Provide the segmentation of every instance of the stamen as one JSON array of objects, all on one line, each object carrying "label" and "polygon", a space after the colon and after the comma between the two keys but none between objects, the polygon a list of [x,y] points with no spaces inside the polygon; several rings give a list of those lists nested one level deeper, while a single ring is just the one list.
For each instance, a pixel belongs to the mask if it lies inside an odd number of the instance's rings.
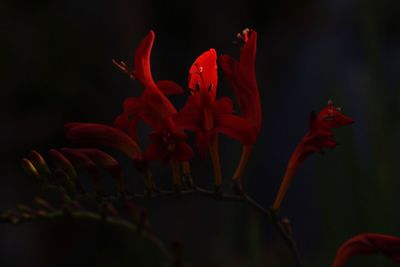
[{"label": "stamen", "polygon": [[134,70],[130,70],[126,63],[122,61],[118,62],[116,60],[112,59],[112,63],[119,69],[123,72],[127,74],[128,74],[131,79],[135,79],[135,75]]}]

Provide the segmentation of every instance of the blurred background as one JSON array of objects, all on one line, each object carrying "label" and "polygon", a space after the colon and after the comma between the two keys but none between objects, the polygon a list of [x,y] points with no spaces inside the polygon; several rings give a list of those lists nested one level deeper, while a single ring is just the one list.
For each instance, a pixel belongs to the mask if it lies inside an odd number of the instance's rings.
[{"label": "blurred background", "polygon": [[[111,59],[123,60],[131,64],[135,49],[142,38],[152,29],[157,33],[152,55],[152,71],[156,80],[171,79],[185,87],[189,67],[197,56],[211,47],[222,53],[238,56],[238,49],[232,44],[237,33],[248,26],[258,31],[257,74],[263,108],[263,127],[245,176],[245,189],[266,208],[272,204],[288,160],[297,143],[307,130],[309,112],[322,109],[330,98],[357,122],[353,126],[336,130],[339,147],[322,155],[313,155],[300,168],[283,204],[281,213],[289,217],[305,266],[330,266],[339,245],[352,236],[362,232],[375,232],[400,235],[400,216],[398,207],[400,190],[399,164],[400,100],[400,4],[399,0],[239,1],[214,1],[210,0],[192,1],[120,0],[111,1],[42,0],[2,0],[0,4],[0,79],[1,83],[0,112],[0,210],[12,209],[19,203],[30,203],[40,190],[36,182],[22,172],[20,161],[33,147],[45,155],[49,149],[72,145],[64,138],[63,124],[71,121],[111,123],[121,111],[124,98],[141,93],[141,87],[113,66]],[[155,232],[168,244],[176,240],[182,242],[184,258],[192,266],[293,266],[288,249],[266,220],[251,207],[237,203],[227,203],[194,196],[179,200],[139,201],[139,205],[147,208]],[[155,248],[138,238],[105,226],[60,221],[19,225],[0,225],[0,266],[159,266]],[[240,155],[240,144],[221,137],[221,151],[226,190],[230,190],[230,179]],[[212,187],[211,163],[194,160],[194,174],[196,181],[206,187]],[[395,266],[388,260],[378,255],[355,257],[347,266]],[[115,153],[123,161],[131,186],[141,186],[140,179],[130,163]],[[156,172],[158,183],[169,185],[169,167],[158,168]],[[219,87],[219,95],[232,95],[227,82],[221,75]],[[180,105],[185,97],[178,97]]]}]

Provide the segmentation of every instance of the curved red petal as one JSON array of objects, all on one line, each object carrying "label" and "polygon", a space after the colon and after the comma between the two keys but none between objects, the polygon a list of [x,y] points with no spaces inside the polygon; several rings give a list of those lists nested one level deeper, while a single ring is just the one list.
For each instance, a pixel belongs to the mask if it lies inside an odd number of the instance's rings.
[{"label": "curved red petal", "polygon": [[68,130],[66,136],[69,140],[75,143],[91,145],[99,145],[117,149],[124,153],[133,160],[135,153],[140,153],[140,149],[136,142],[125,133],[118,129],[111,127],[107,125],[91,123],[81,124]]},{"label": "curved red petal", "polygon": [[115,127],[121,130],[128,128],[129,122],[128,116],[125,114],[121,114],[115,118],[114,123]]},{"label": "curved red petal", "polygon": [[156,87],[151,73],[150,60],[151,52],[155,37],[154,31],[150,31],[146,37],[141,41],[135,53],[134,62],[134,68],[135,76],[146,88],[148,87],[152,88]]},{"label": "curved red petal", "polygon": [[215,101],[214,106],[214,110],[216,114],[232,114],[233,112],[233,104],[231,99],[227,97],[222,97]]},{"label": "curved red petal", "polygon": [[218,82],[217,67],[217,62],[216,64],[217,57],[215,49],[210,49],[199,56],[192,65],[189,71],[188,87],[193,90],[196,90],[198,86],[201,92],[206,93],[210,95],[210,99],[215,99],[216,94],[216,90]]},{"label": "curved red petal", "polygon": [[130,97],[125,99],[123,105],[125,116],[132,116],[130,115],[140,116],[141,112],[142,114],[146,108],[146,104],[142,99],[141,97]]},{"label": "curved red petal", "polygon": [[200,97],[197,95],[193,95],[188,98],[187,102],[181,111],[173,115],[172,118],[176,125],[177,129],[185,129],[191,131],[199,131],[203,129],[203,123],[204,117],[203,119],[202,107],[200,101]]},{"label": "curved red petal", "polygon": [[217,115],[215,119],[216,119],[216,130],[221,133],[230,137],[240,142],[245,146],[250,145],[254,143],[256,138],[256,129],[244,119],[240,117],[233,115]]},{"label": "curved red petal", "polygon": [[256,75],[255,70],[256,50],[257,36],[257,32],[253,30],[250,29],[248,34],[249,38],[248,39],[244,44],[241,50],[240,58],[239,63],[240,61],[240,69],[243,73],[245,80],[251,88],[257,88]]},{"label": "curved red petal", "polygon": [[258,134],[261,128],[262,118],[262,114],[261,101],[260,101],[258,85],[256,79],[255,65],[257,34],[255,31],[250,29],[246,33],[246,38],[244,38],[245,42],[241,50],[240,60],[238,61],[226,55],[221,55],[219,58],[220,65],[224,73],[232,87],[240,108],[242,115],[248,122],[253,124],[256,129]]},{"label": "curved red petal", "polygon": [[365,254],[382,253],[389,258],[395,262],[400,264],[400,238],[395,236],[372,233],[364,233],[359,235],[355,236],[344,243],[338,250],[334,261],[331,267],[341,267],[353,256],[361,254]]}]

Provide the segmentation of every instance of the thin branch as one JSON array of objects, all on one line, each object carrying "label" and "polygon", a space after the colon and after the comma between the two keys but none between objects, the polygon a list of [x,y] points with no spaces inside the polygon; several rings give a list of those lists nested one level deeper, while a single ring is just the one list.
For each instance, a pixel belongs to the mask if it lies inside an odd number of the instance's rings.
[{"label": "thin branch", "polygon": [[292,254],[293,254],[295,261],[297,267],[301,267],[302,263],[300,255],[297,246],[296,242],[291,234],[287,231],[282,223],[279,219],[275,211],[270,210],[266,209],[253,199],[251,197],[244,193],[243,196],[246,202],[262,213],[268,218],[271,223],[275,228],[286,243],[290,249]]},{"label": "thin branch", "polygon": [[[297,267],[302,267],[301,258],[296,243],[292,235],[287,231],[285,227],[279,219],[275,211],[273,211],[264,207],[244,192],[243,191],[240,195],[236,194],[218,194],[214,191],[205,189],[198,186],[194,186],[193,189],[179,191],[179,192],[172,190],[163,190],[150,196],[139,194],[130,195],[125,198],[128,200],[138,198],[147,198],[152,199],[168,197],[178,197],[186,195],[198,195],[206,197],[211,197],[215,199],[233,201],[246,203],[251,206],[262,214],[267,217],[268,220],[274,227],[285,242],[293,255]],[[120,199],[115,196],[109,196],[104,198],[105,200],[112,201],[119,201]]]},{"label": "thin branch", "polygon": [[[114,226],[123,228],[129,231],[142,234],[141,236],[152,242],[166,257],[170,261],[172,261],[173,256],[165,244],[158,238],[154,235],[146,232],[147,231],[139,231],[138,226],[126,220],[120,218],[105,216],[100,215],[100,214],[88,211],[68,211],[68,214],[64,211],[54,211],[52,212],[47,212],[38,216],[33,216],[29,218],[23,218],[19,217],[17,221],[13,223],[16,224],[37,221],[43,221],[51,219],[67,218],[71,218],[79,220],[88,220],[98,222],[106,223]],[[8,218],[0,218],[0,223],[10,223],[11,220]]]},{"label": "thin branch", "polygon": [[[111,195],[100,197],[95,194],[88,194],[80,195],[77,199],[92,199],[96,201],[109,201],[117,203],[126,200],[130,200],[138,198],[147,199],[153,199],[175,197],[181,197],[187,195],[197,195],[215,199],[218,200],[225,200],[246,203],[265,216],[274,227],[285,242],[293,255],[295,261],[296,267],[302,267],[301,258],[296,243],[291,233],[284,226],[277,215],[276,211],[273,211],[264,207],[244,192],[242,191],[238,194],[229,194],[217,192],[202,188],[193,184],[192,189],[188,189],[179,191],[173,190],[162,190],[148,194],[131,194],[123,196]],[[124,227],[133,231],[137,231],[136,225],[122,219],[108,217],[105,218],[106,222]],[[153,235],[146,234],[146,237],[151,241],[162,251],[167,255],[168,259],[172,259],[172,255],[163,242]],[[72,212],[73,217],[90,219],[99,221],[104,219],[98,213],[86,212]],[[53,218],[66,215],[62,212],[50,214],[43,218]]]}]

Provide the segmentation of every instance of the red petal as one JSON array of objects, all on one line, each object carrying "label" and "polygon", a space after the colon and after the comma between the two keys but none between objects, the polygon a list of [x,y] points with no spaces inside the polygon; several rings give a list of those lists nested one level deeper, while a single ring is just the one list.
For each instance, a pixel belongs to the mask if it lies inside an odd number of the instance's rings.
[{"label": "red petal", "polygon": [[345,115],[341,112],[331,103],[329,103],[328,106],[321,110],[318,115],[316,119],[316,123],[319,124],[323,124],[327,127],[332,128],[336,128],[348,125],[353,123],[354,121],[349,117]]},{"label": "red petal", "polygon": [[202,107],[200,101],[200,95],[193,95],[188,98],[187,102],[182,110],[173,116],[173,119],[175,123],[177,128],[182,129],[186,129],[190,131],[199,131],[203,129],[203,113]]},{"label": "red petal", "polygon": [[171,95],[182,94],[185,92],[183,88],[175,82],[168,80],[157,81],[157,85],[161,92],[162,92],[166,95]]},{"label": "red petal", "polygon": [[221,133],[226,135],[240,142],[244,145],[250,145],[254,143],[256,136],[256,131],[254,127],[242,118],[234,115],[216,115],[216,130]]},{"label": "red petal", "polygon": [[255,64],[256,48],[257,34],[253,29],[246,33],[245,43],[241,50],[240,60],[238,61],[226,55],[219,56],[219,63],[225,75],[230,82],[237,100],[239,104],[240,110],[244,117],[248,122],[253,124],[256,129],[258,134],[261,128],[262,116],[262,112],[258,86],[256,81]]},{"label": "red petal", "polygon": [[115,127],[121,130],[123,130],[127,128],[129,124],[128,116],[125,114],[121,114],[115,118],[114,123]]},{"label": "red petal", "polygon": [[135,53],[134,62],[134,68],[135,76],[145,87],[156,88],[154,81],[152,77],[150,63],[150,58],[151,52],[155,37],[154,31],[150,31],[148,35],[142,40],[137,49]]},{"label": "red petal", "polygon": [[215,101],[214,106],[214,110],[216,114],[232,114],[233,112],[233,104],[230,98],[226,97],[222,97]]},{"label": "red petal", "polygon": [[68,130],[66,135],[69,140],[76,143],[82,144],[95,145],[99,145],[117,149],[124,153],[132,159],[134,158],[135,153],[140,152],[140,149],[136,142],[125,133],[121,130],[102,124],[88,123],[79,125]]},{"label": "red petal", "polygon": [[140,116],[140,115],[146,108],[145,102],[143,102],[141,97],[130,97],[125,99],[123,104],[125,115],[126,116],[132,116],[130,115]]},{"label": "red petal", "polygon": [[343,244],[338,250],[334,261],[331,267],[338,267],[342,266],[353,256],[360,254],[365,254],[382,253],[389,258],[395,262],[400,264],[400,238],[394,236],[388,235],[379,234],[371,233],[365,233],[356,236],[350,239]]},{"label": "red petal", "polygon": [[249,34],[248,32],[249,37],[248,39],[243,46],[241,50],[240,61],[239,59],[240,64],[240,68],[242,72],[243,70],[243,75],[250,88],[257,88],[256,75],[255,70],[256,50],[257,36],[257,32],[253,30],[250,30]]},{"label": "red petal", "polygon": [[218,84],[217,67],[216,59],[217,59],[216,51],[214,49],[210,49],[199,56],[195,61],[191,67],[189,72],[189,76],[188,87],[193,90],[196,90],[198,84],[201,91],[209,93],[211,99],[215,99],[217,84]]},{"label": "red petal", "polygon": [[156,129],[160,122],[167,117],[175,113],[176,113],[176,109],[166,96],[161,93],[156,91],[156,92],[146,89],[140,97],[132,98],[134,97],[127,98],[124,102],[124,110],[127,115],[133,115],[138,117],[144,121],[147,124],[154,129]]}]

